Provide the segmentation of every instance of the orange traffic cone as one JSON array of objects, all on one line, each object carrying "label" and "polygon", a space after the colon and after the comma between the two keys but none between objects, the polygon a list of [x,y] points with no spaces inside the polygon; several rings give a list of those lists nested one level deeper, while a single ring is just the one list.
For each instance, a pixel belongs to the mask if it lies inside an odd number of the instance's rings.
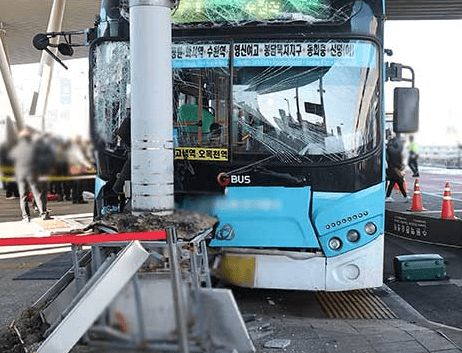
[{"label": "orange traffic cone", "polygon": [[454,207],[451,195],[449,182],[447,182],[445,186],[442,205],[441,216],[442,219],[455,219],[454,211]]},{"label": "orange traffic cone", "polygon": [[412,203],[410,211],[415,212],[419,212],[424,210],[422,200],[421,194],[420,190],[419,179],[415,179],[414,187],[414,191]]}]

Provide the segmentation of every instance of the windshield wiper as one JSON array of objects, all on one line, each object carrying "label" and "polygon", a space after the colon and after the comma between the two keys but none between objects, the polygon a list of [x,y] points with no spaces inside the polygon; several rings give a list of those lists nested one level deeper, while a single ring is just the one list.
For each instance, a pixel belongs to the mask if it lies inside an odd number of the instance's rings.
[{"label": "windshield wiper", "polygon": [[258,170],[260,174],[273,178],[281,179],[290,183],[294,186],[301,186],[306,185],[307,180],[306,177],[302,176],[298,177],[293,175],[289,173],[282,173],[271,170],[269,170],[261,166],[260,166],[256,168]]}]

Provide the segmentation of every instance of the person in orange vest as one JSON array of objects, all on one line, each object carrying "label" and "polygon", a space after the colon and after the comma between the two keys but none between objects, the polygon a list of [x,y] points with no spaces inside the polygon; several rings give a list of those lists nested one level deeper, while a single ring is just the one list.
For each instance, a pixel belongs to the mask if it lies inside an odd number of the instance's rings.
[{"label": "person in orange vest", "polygon": [[412,177],[419,177],[418,164],[418,147],[416,143],[414,141],[414,136],[412,135],[410,136],[409,137],[409,144],[408,148],[409,154],[408,161],[408,165],[411,169],[413,173]]}]

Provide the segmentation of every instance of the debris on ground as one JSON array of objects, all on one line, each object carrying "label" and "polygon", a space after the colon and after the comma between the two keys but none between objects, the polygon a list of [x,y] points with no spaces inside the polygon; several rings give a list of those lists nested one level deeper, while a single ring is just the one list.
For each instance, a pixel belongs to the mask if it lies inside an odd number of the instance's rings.
[{"label": "debris on ground", "polygon": [[32,351],[30,347],[35,347],[37,343],[43,340],[43,335],[48,326],[42,319],[39,312],[29,308],[23,311],[18,318],[17,318],[6,328],[0,331],[0,352],[5,353],[26,353]]},{"label": "debris on ground", "polygon": [[255,342],[263,338],[271,335],[275,333],[271,326],[270,322],[262,322],[262,318],[258,318],[249,322],[246,324],[249,335],[253,342]]},{"label": "debris on ground", "polygon": [[[144,213],[140,215],[133,215],[130,213],[113,213],[105,215],[98,223],[99,225],[106,226],[120,233],[127,232],[135,232],[159,230],[164,230],[171,227],[175,227],[178,238],[188,240],[203,232],[214,228],[218,224],[218,220],[211,216],[191,211],[179,210],[174,210],[171,215],[158,215],[151,213]],[[28,308],[21,313],[9,326],[0,331],[0,353],[29,353],[34,351],[44,339],[43,335],[49,325],[43,321],[39,310],[35,310]],[[76,346],[73,351],[81,352]]]},{"label": "debris on ground", "polygon": [[179,238],[188,239],[206,230],[214,227],[219,222],[216,218],[211,216],[191,211],[181,210],[174,210],[171,215],[158,215],[151,213],[144,213],[140,215],[133,215],[130,213],[113,213],[105,215],[101,220],[100,224],[109,226],[116,229],[119,233],[126,232],[137,232],[144,231],[163,230],[171,227],[175,227]]},{"label": "debris on ground", "polygon": [[264,347],[269,348],[279,349],[283,349],[289,346],[291,342],[291,340],[289,339],[272,339],[272,340],[265,342]]}]

